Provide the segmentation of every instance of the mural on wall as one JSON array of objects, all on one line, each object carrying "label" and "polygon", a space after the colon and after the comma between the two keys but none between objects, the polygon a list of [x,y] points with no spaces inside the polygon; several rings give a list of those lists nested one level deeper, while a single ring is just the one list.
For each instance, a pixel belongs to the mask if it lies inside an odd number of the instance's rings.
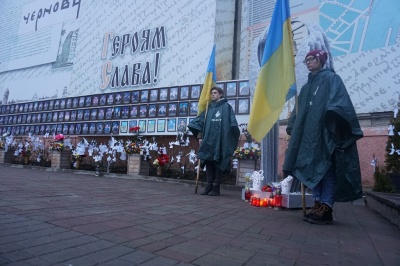
[{"label": "mural on wall", "polygon": [[[174,0],[170,1],[156,0],[150,6],[146,0],[132,1],[103,1],[99,2],[84,0],[77,1],[43,0],[38,1],[26,0],[16,1],[6,0],[0,2],[0,8],[6,8],[11,11],[0,19],[0,30],[4,38],[0,42],[1,46],[12,48],[0,51],[0,102],[6,93],[8,102],[12,103],[68,96],[89,95],[97,93],[156,88],[185,84],[195,84],[202,83],[212,47],[215,41],[219,43],[221,51],[217,56],[219,60],[217,64],[219,79],[226,80],[231,78],[231,71],[234,10],[234,1],[194,0],[189,2]],[[229,11],[219,15],[221,2]],[[217,34],[216,30],[224,30],[225,34]],[[16,61],[20,62],[19,66],[14,65]]]},{"label": "mural on wall", "polygon": [[[349,92],[357,113],[379,112],[392,110],[399,96],[400,73],[397,69],[400,61],[400,46],[399,37],[400,19],[397,14],[400,10],[400,6],[397,1],[393,0],[386,1],[360,0],[349,1],[345,0],[323,1],[312,0],[306,2],[298,0],[290,0],[292,20],[296,22],[293,28],[303,25],[305,30],[308,25],[316,23],[321,26],[329,40],[333,57],[335,71],[341,76]],[[241,53],[243,58],[250,53],[252,43],[259,40],[254,36],[256,28],[262,34],[269,23],[270,17],[265,16],[255,21],[251,18],[253,9],[258,10],[260,5],[266,5],[262,1],[258,0],[242,1],[245,16],[241,22],[246,24],[242,27],[242,33],[250,41],[242,43]],[[294,106],[294,100],[290,100],[285,107],[280,119],[285,119]],[[241,67],[240,78],[248,77],[249,69],[244,63]],[[295,34],[294,38],[299,47],[304,36],[304,31],[299,31],[299,35]],[[274,6],[275,1],[270,1],[268,10]]]}]

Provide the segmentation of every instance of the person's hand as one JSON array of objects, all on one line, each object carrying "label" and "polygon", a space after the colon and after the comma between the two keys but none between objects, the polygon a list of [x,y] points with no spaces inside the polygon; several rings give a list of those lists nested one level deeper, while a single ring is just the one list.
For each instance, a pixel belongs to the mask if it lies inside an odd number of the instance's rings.
[{"label": "person's hand", "polygon": [[202,143],[202,138],[200,138],[198,140],[200,146]]}]

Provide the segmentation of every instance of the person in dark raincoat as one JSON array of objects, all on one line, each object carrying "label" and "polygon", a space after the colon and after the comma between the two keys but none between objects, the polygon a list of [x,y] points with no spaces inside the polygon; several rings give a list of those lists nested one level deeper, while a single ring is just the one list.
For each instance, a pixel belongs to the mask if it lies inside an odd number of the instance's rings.
[{"label": "person in dark raincoat", "polygon": [[353,105],[342,80],[332,69],[323,67],[327,59],[327,53],[321,50],[313,50],[307,54],[304,62],[310,72],[307,83],[302,87],[299,97],[297,114],[293,111],[286,130],[291,137],[285,156],[285,160],[283,168],[284,173],[293,175],[307,186],[313,190],[314,206],[310,212],[305,215],[304,220],[315,224],[328,224],[333,222],[332,209],[334,201],[351,201],[362,197],[361,175],[356,141],[364,136],[360,126]]},{"label": "person in dark raincoat", "polygon": [[207,185],[202,195],[220,196],[220,185],[223,172],[228,168],[230,160],[237,145],[239,139],[240,133],[234,111],[231,106],[223,96],[223,89],[214,86],[211,90],[211,97],[212,101],[209,105],[207,110],[195,118],[189,123],[188,128],[198,140],[200,145],[198,153],[198,157],[206,167]]}]

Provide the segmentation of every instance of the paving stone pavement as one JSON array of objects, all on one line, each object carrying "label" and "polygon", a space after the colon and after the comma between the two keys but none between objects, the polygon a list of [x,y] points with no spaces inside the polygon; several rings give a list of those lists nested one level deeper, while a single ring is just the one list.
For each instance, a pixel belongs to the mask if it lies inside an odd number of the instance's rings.
[{"label": "paving stone pavement", "polygon": [[336,203],[334,209],[335,224],[331,225],[312,225],[302,220],[302,210],[261,208],[253,207],[241,200],[240,191],[224,190],[220,197],[202,196],[194,193],[194,185],[180,183],[146,181],[138,177],[134,180],[121,178],[98,177],[77,172],[56,172],[12,167],[0,165],[0,265],[114,265],[118,266],[133,265],[292,265],[400,265],[400,230],[376,213],[370,210],[360,201],[353,203]]}]

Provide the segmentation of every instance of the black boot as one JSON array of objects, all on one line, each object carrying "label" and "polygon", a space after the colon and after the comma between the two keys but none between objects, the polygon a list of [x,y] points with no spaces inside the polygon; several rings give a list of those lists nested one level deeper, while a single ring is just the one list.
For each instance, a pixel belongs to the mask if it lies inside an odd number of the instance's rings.
[{"label": "black boot", "polygon": [[219,184],[217,185],[213,185],[213,187],[211,191],[211,192],[208,193],[209,196],[219,196],[220,194],[220,186]]},{"label": "black boot", "polygon": [[211,183],[209,183],[202,194],[201,192],[201,195],[208,195],[211,191],[213,188],[213,184]]},{"label": "black boot", "polygon": [[314,204],[314,205],[310,211],[306,214],[304,215],[303,220],[306,221],[312,216],[313,216],[314,213],[321,207],[321,203],[319,201],[315,201]]},{"label": "black boot", "polygon": [[320,208],[315,211],[307,220],[309,222],[315,224],[332,224],[333,222],[332,208],[331,208],[327,205],[324,203],[322,204],[321,204]]}]

